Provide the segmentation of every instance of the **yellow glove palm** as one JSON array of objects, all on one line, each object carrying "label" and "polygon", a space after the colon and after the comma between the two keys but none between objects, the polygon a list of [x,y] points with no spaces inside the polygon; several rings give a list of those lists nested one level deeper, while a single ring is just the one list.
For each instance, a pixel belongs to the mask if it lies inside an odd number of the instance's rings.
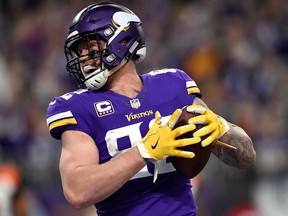
[{"label": "yellow glove palm", "polygon": [[193,133],[194,138],[195,137],[201,137],[206,135],[210,135],[208,137],[201,142],[202,146],[205,147],[209,145],[216,140],[217,140],[223,136],[229,129],[229,125],[228,124],[222,117],[218,116],[214,113],[211,110],[199,105],[192,105],[187,107],[187,111],[200,114],[201,115],[189,119],[189,124],[206,124],[205,126]]},{"label": "yellow glove palm", "polygon": [[195,125],[191,124],[179,127],[173,129],[176,123],[182,112],[182,109],[177,109],[172,115],[168,122],[162,126],[161,117],[160,113],[157,111],[155,114],[155,121],[153,125],[146,135],[142,140],[137,146],[140,153],[143,158],[148,159],[160,160],[167,156],[174,156],[188,158],[192,158],[196,155],[194,153],[178,149],[176,148],[198,143],[201,141],[200,137],[195,137],[184,139],[175,139],[179,136],[188,132],[193,131],[196,127]]}]

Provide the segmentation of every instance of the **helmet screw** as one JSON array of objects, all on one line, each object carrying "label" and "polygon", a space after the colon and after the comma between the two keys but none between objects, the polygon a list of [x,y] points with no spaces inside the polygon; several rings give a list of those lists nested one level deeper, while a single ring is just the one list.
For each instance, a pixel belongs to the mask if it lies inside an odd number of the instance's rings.
[{"label": "helmet screw", "polygon": [[106,57],[106,59],[109,63],[115,60],[116,56],[114,54],[110,54],[110,55]]},{"label": "helmet screw", "polygon": [[106,36],[110,36],[113,32],[113,31],[110,27],[108,28],[104,31],[104,35]]}]

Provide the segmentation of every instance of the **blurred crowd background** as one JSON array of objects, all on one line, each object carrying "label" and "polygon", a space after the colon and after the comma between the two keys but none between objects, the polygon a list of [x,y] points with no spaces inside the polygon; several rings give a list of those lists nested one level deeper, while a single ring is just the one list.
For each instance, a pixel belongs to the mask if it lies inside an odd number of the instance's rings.
[{"label": "blurred crowd background", "polygon": [[[139,16],[142,21],[146,38],[147,56],[145,61],[138,65],[139,73],[145,73],[151,70],[167,67],[177,67],[186,71],[197,83],[208,106],[220,115],[244,128],[254,141],[257,157],[255,165],[249,169],[241,170],[229,167],[212,156],[207,166],[195,183],[194,192],[200,208],[199,216],[285,216],[288,211],[288,85],[288,5],[286,0],[136,0],[113,1],[127,6]],[[3,169],[0,168],[0,180],[1,182],[1,170],[7,170],[17,189],[17,194],[13,196],[14,209],[22,216],[95,215],[94,210],[75,211],[68,205],[63,196],[58,168],[58,164],[61,144],[49,136],[45,117],[48,104],[54,97],[75,89],[66,72],[65,67],[66,62],[63,47],[71,19],[84,7],[98,1],[82,0],[0,0],[0,162]],[[4,193],[8,194],[6,186],[2,187],[0,182],[0,204]]]}]

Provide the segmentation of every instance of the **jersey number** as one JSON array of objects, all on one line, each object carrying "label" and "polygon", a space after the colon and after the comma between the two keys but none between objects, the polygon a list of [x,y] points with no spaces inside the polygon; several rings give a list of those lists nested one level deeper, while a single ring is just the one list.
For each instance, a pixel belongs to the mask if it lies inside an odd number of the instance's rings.
[{"label": "jersey number", "polygon": [[[142,122],[134,124],[108,131],[106,134],[105,139],[106,141],[109,154],[113,157],[115,157],[123,152],[127,151],[130,148],[136,145],[142,138],[140,131],[140,127],[142,123]],[[159,174],[164,173],[175,171],[175,169],[171,163],[167,159],[163,159],[163,160],[158,161],[158,164]],[[132,179],[150,176],[153,175],[154,169],[154,164],[152,163],[148,163],[148,165],[143,168],[140,172],[135,175]],[[121,139],[125,137],[128,138],[125,143],[117,142]],[[168,117],[162,117],[164,123],[166,123],[170,117],[171,116],[166,116]],[[154,118],[149,124],[149,128],[152,128],[151,127],[154,122]],[[129,142],[129,144],[126,143]]]}]

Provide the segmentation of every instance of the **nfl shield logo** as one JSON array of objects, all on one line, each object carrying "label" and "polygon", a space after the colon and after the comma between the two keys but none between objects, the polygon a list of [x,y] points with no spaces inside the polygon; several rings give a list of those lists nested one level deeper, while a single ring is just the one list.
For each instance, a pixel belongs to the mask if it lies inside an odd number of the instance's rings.
[{"label": "nfl shield logo", "polygon": [[140,100],[137,98],[130,100],[130,104],[132,108],[137,109],[141,106]]}]

